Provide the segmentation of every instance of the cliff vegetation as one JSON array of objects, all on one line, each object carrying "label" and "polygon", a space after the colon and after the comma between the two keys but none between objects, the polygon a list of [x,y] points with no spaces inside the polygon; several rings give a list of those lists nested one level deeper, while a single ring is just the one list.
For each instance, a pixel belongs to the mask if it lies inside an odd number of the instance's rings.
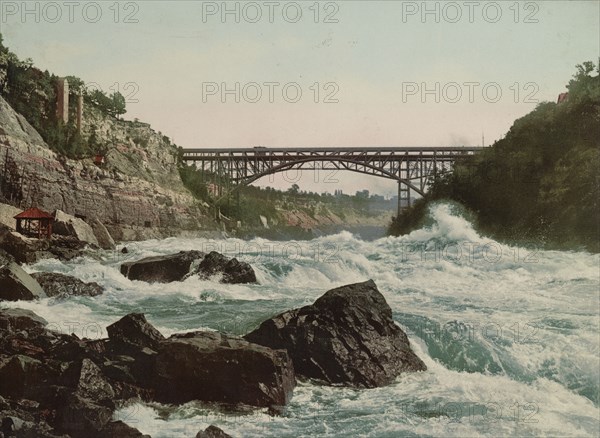
[{"label": "cliff vegetation", "polygon": [[550,248],[599,250],[600,146],[600,71],[591,61],[577,66],[576,73],[567,86],[568,98],[560,103],[545,102],[538,105],[534,111],[515,121],[506,136],[491,147],[455,165],[453,172],[437,178],[433,183],[428,194],[402,216],[395,219],[388,231],[394,235],[404,234],[421,225],[426,217],[427,205],[434,201],[449,200],[459,202],[474,214],[478,228],[483,232],[505,241],[530,243]]}]

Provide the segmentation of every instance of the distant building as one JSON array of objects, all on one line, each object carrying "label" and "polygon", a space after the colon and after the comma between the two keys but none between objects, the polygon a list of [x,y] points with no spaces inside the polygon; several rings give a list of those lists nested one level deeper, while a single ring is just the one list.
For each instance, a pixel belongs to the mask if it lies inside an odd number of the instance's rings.
[{"label": "distant building", "polygon": [[557,102],[557,104],[560,104],[564,102],[568,101],[569,94],[570,93],[567,92],[559,94]]},{"label": "distant building", "polygon": [[100,167],[102,167],[105,163],[105,155],[100,154],[96,154],[94,158],[94,164],[95,164]]}]

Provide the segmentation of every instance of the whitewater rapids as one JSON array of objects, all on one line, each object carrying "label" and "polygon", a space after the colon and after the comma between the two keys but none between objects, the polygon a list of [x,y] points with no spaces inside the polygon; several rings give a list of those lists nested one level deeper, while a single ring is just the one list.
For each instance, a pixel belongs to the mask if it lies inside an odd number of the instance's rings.
[{"label": "whitewater rapids", "polygon": [[[43,271],[60,272],[103,285],[106,289],[105,295],[2,304],[29,309],[48,320],[51,328],[89,338],[107,337],[106,327],[129,312],[141,312],[164,334],[202,329],[244,334],[275,313],[313,302],[326,291],[337,286],[373,279],[393,309],[395,321],[406,331],[417,355],[425,361],[428,371],[400,376],[393,385],[377,389],[359,390],[323,386],[309,382],[300,382],[283,416],[272,417],[260,409],[243,412],[225,412],[197,402],[176,407],[153,404],[134,404],[118,411],[115,417],[155,437],[191,437],[213,423],[235,437],[333,437],[510,436],[598,436],[600,371],[599,364],[599,255],[582,252],[548,251],[504,245],[479,235],[454,205],[438,204],[430,210],[431,225],[405,236],[363,241],[347,232],[306,241],[275,242],[262,239],[247,241],[236,239],[213,240],[172,238],[127,244],[130,253],[103,251],[98,258],[81,258],[68,262],[45,260],[26,267],[29,272]],[[123,261],[193,249],[215,250],[253,264],[260,285],[228,285],[191,278],[181,283],[151,285],[126,279],[118,270]]]}]

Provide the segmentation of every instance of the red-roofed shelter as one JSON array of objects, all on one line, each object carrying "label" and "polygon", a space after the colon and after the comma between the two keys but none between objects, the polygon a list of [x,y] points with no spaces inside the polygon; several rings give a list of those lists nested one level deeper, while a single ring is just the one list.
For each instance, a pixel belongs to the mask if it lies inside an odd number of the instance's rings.
[{"label": "red-roofed shelter", "polygon": [[50,238],[52,235],[52,229],[54,218],[51,214],[37,208],[32,207],[13,217],[16,219],[16,228],[17,232],[30,237],[41,238]]}]

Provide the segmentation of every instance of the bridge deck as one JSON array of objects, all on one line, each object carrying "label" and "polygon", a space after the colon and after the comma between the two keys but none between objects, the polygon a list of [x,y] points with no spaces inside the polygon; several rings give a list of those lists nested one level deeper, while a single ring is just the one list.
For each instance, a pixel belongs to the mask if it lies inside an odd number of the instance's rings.
[{"label": "bridge deck", "polygon": [[408,155],[425,156],[432,157],[459,154],[471,154],[484,148],[482,147],[453,147],[443,146],[439,147],[423,146],[416,146],[412,147],[333,147],[279,148],[256,147],[252,148],[199,148],[183,150],[183,160],[192,161],[200,159],[205,160],[210,160],[214,159],[221,160],[226,157],[243,159],[249,157],[262,157],[267,156],[275,159],[308,156],[334,157],[347,156],[379,156],[400,157]]}]

